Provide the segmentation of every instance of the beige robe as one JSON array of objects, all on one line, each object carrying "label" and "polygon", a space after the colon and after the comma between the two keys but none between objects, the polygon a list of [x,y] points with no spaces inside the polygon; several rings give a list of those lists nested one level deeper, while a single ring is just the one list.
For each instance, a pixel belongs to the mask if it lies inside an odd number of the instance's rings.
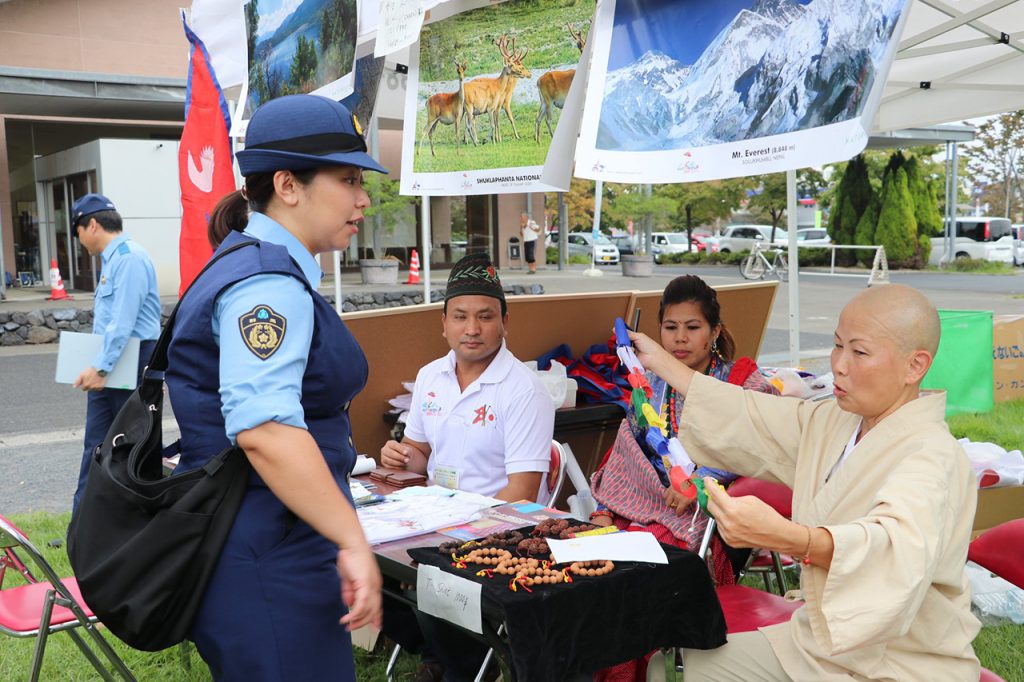
[{"label": "beige robe", "polygon": [[981,625],[970,611],[970,591],[964,568],[977,499],[976,479],[965,454],[944,423],[945,394],[925,395],[903,406],[868,432],[829,480],[825,480],[860,422],[860,417],[840,409],[835,401],[808,402],[752,392],[696,374],[684,405],[681,440],[696,462],[746,475],[781,482],[793,489],[793,521],[828,529],[835,542],[831,568],[803,567],[799,589],[805,603],[788,622],[762,629],[786,672],[796,681],[880,680],[977,681],[981,671],[971,644]]}]

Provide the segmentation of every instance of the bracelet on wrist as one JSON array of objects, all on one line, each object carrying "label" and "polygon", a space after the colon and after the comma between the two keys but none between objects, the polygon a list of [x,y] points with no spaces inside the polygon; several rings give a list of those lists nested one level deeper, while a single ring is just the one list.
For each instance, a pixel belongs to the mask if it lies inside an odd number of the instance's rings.
[{"label": "bracelet on wrist", "polygon": [[807,533],[807,543],[803,555],[801,559],[801,565],[807,566],[811,564],[811,556],[810,558],[812,539],[812,530],[809,526],[805,526]]}]

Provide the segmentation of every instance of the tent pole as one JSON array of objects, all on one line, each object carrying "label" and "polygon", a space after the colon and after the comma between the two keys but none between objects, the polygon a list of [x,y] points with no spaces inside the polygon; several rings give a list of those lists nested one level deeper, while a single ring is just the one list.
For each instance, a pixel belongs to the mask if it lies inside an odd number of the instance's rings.
[{"label": "tent pole", "polygon": [[788,293],[789,323],[789,359],[791,367],[798,367],[800,359],[799,289],[799,268],[797,238],[798,221],[796,187],[796,169],[786,171],[787,189],[787,213],[789,274]]},{"label": "tent pole", "polygon": [[430,254],[432,245],[431,234],[430,195],[423,195],[421,198],[421,242],[424,253],[421,259],[421,265],[423,289],[423,303],[427,304],[431,303],[431,277]]}]

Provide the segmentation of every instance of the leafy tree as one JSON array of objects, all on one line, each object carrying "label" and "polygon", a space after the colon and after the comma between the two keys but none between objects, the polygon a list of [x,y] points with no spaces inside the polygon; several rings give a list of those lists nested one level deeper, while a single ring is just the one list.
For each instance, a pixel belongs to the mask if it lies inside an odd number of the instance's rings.
[{"label": "leafy tree", "polygon": [[296,49],[292,61],[289,82],[294,89],[299,92],[305,92],[310,89],[306,86],[315,78],[317,67],[317,56],[315,44],[315,40],[306,38],[301,34],[297,40]]},{"label": "leafy tree", "polygon": [[751,183],[750,178],[731,179],[659,186],[658,193],[672,199],[677,203],[677,226],[686,230],[689,241],[692,245],[692,232],[695,225],[706,224],[721,218],[728,218],[744,198]]},{"label": "leafy tree", "polygon": [[244,7],[247,30],[247,54],[250,66],[253,64],[255,57],[255,50],[256,38],[259,21],[259,17],[258,0],[251,0]]},{"label": "leafy tree", "polygon": [[884,246],[889,262],[899,265],[909,265],[920,264],[920,246],[917,234],[917,222],[914,216],[914,208],[908,187],[907,174],[904,168],[897,166],[895,171],[887,174],[884,181],[878,223],[874,236],[876,242]]},{"label": "leafy tree", "polygon": [[770,220],[772,227],[770,239],[774,242],[776,229],[786,212],[788,204],[787,182],[785,173],[776,173],[767,175],[759,176],[761,186],[760,191],[750,198],[747,208],[756,216],[764,215],[766,220]]},{"label": "leafy tree", "polygon": [[[870,202],[856,225],[852,241],[855,245],[866,246],[876,245],[875,239],[881,206],[878,194],[872,194]],[[836,255],[846,264],[851,264],[858,260],[866,265],[873,255],[866,251],[852,252],[848,250],[845,254],[841,251]]]},{"label": "leafy tree", "polygon": [[973,178],[974,184],[984,187],[981,199],[991,204],[991,211],[1008,217],[1019,216],[1024,196],[1022,177],[1024,173],[1024,110],[1002,114],[987,120],[978,127],[975,142],[966,147],[965,155],[968,160],[968,177]]},{"label": "leafy tree", "polygon": [[[648,222],[653,226],[665,225],[668,220],[677,212],[677,202],[662,191],[652,191],[649,195],[642,186],[631,186],[630,190],[625,190],[617,194],[611,202],[613,214],[617,214],[622,221],[634,220],[635,230],[640,230],[641,221]],[[638,240],[638,254],[647,254],[648,244],[648,235],[644,233],[644,238]],[[659,186],[660,190],[667,186]]]},{"label": "leafy tree", "polygon": [[367,173],[364,177],[363,184],[371,200],[371,205],[364,210],[365,217],[373,219],[372,246],[375,257],[383,252],[381,241],[384,233],[391,231],[403,217],[410,216],[409,209],[416,206],[418,201],[415,197],[407,196],[400,194],[400,181],[390,179],[379,173]]},{"label": "leafy tree", "polygon": [[930,180],[924,177],[922,168],[916,155],[907,159],[904,165],[908,180],[908,186],[914,207],[919,235],[926,237],[941,235],[943,231],[943,218],[939,211],[933,184]]}]

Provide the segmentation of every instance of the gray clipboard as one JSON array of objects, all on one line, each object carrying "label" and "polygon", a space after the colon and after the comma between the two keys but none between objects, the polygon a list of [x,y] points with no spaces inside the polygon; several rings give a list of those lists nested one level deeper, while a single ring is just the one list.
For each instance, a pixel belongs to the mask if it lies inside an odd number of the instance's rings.
[{"label": "gray clipboard", "polygon": [[[103,349],[103,336],[94,334],[63,330],[60,335],[55,379],[57,383],[73,384],[82,372],[91,365]],[[106,388],[134,390],[137,385],[140,339],[134,337],[129,339],[118,361],[106,378]]]}]

